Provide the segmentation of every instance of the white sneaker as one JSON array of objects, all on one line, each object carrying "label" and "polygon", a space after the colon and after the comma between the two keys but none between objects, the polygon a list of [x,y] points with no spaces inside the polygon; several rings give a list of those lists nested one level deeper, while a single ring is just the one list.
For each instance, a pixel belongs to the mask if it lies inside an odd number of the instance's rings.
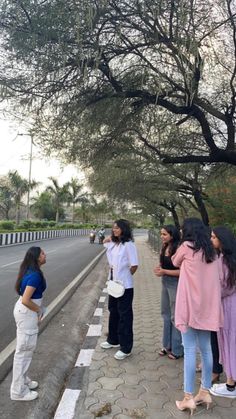
[{"label": "white sneaker", "polygon": [[100,345],[101,348],[105,349],[109,349],[115,347],[113,348],[118,347],[120,346],[119,344],[115,345],[111,344],[106,341],[104,343],[103,341]]},{"label": "white sneaker", "polygon": [[225,388],[226,384],[227,383],[216,383],[212,385],[211,389],[213,390],[221,387]]},{"label": "white sneaker", "polygon": [[35,381],[31,380],[27,385],[30,390],[33,390],[37,388],[39,384],[37,383],[39,382]]},{"label": "white sneaker", "polygon": [[229,391],[227,388],[225,383],[223,384],[213,384],[215,385],[211,387],[210,392],[212,395],[220,397],[232,398],[236,398],[236,389],[232,390],[234,391]]},{"label": "white sneaker", "polygon": [[131,353],[125,353],[119,350],[119,352],[118,350],[114,356],[114,358],[118,360],[122,360],[131,355]]},{"label": "white sneaker", "polygon": [[38,392],[34,391],[29,391],[27,394],[22,397],[18,396],[11,396],[11,400],[20,401],[30,401],[35,400],[38,396]]}]

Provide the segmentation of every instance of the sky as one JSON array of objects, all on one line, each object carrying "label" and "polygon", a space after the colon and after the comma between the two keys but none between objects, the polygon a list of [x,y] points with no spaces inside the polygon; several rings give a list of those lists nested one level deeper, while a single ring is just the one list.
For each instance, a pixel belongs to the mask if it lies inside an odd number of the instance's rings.
[{"label": "sky", "polygon": [[[27,133],[27,130],[20,129],[17,125],[4,118],[4,117],[1,113],[0,116],[0,176],[5,175],[11,170],[17,170],[21,176],[27,179],[29,178],[30,152],[31,141],[29,135],[24,135],[18,136],[17,133]],[[31,179],[42,183],[39,189],[44,189],[44,186],[52,184],[48,178],[50,176],[56,177],[60,186],[74,177],[79,178],[82,182],[84,179],[84,175],[76,169],[76,167],[72,165],[68,165],[63,167],[59,160],[53,159],[48,160],[44,159],[44,161],[40,155],[40,149],[33,145],[33,157],[32,162]]]}]

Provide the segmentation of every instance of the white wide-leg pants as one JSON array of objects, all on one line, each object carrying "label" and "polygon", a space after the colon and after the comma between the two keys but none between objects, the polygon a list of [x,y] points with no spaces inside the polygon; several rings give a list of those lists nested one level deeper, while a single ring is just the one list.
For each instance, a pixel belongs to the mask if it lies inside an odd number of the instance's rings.
[{"label": "white wide-leg pants", "polygon": [[[16,324],[17,330],[17,340],[16,347],[13,364],[13,375],[11,387],[11,396],[19,397],[23,397],[30,391],[27,384],[31,381],[27,376],[28,369],[31,363],[33,354],[36,347],[37,340],[38,334],[38,316],[36,312],[34,312],[23,305],[20,298],[16,303],[14,310],[14,316]],[[42,299],[33,299],[31,300],[41,307]]]}]

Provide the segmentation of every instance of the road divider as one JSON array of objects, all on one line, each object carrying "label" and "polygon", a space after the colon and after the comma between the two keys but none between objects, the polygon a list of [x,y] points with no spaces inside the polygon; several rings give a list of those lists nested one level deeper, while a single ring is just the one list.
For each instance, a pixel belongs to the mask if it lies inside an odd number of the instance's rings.
[{"label": "road divider", "polygon": [[89,229],[62,229],[60,230],[34,231],[20,232],[4,233],[0,233],[0,247],[12,245],[20,244],[33,241],[38,241],[52,239],[68,237],[88,235],[90,231]]}]

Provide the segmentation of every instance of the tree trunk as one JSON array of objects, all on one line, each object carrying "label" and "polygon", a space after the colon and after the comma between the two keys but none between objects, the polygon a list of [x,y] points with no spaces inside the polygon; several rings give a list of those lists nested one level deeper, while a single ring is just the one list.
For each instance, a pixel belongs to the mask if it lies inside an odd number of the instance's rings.
[{"label": "tree trunk", "polygon": [[20,205],[17,205],[16,210],[16,225],[19,225],[20,221]]},{"label": "tree trunk", "polygon": [[174,206],[171,206],[171,209],[170,209],[174,222],[175,225],[178,230],[180,230],[180,224],[178,215]]},{"label": "tree trunk", "polygon": [[57,209],[56,214],[56,220],[55,220],[57,224],[59,221],[59,209]]},{"label": "tree trunk", "polygon": [[203,223],[208,226],[209,224],[209,219],[205,204],[204,203],[200,190],[197,189],[193,191],[193,195],[199,211],[200,212]]},{"label": "tree trunk", "polygon": [[72,223],[74,223],[75,215],[75,205],[73,202],[72,207]]}]

